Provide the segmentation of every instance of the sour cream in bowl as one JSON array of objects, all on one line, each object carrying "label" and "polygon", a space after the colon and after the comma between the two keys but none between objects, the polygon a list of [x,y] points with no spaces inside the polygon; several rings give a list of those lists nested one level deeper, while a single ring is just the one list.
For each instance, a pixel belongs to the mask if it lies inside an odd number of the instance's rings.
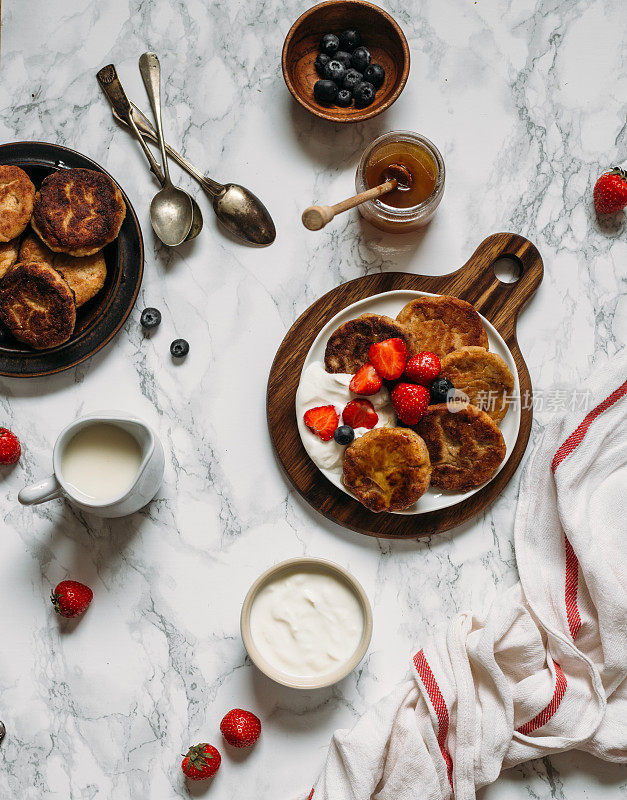
[{"label": "sour cream in bowl", "polygon": [[276,682],[294,688],[313,689],[328,686],[347,676],[359,663],[367,651],[372,633],[372,611],[366,594],[356,579],[340,566],[322,559],[298,558],[283,562],[273,567],[257,579],[246,596],[241,615],[241,630],[244,644],[252,660],[261,671]]}]

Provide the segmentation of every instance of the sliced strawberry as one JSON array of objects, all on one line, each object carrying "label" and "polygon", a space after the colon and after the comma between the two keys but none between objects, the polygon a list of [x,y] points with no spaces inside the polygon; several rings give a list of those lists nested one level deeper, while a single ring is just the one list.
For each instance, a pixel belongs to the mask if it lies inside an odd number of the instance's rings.
[{"label": "sliced strawberry", "polygon": [[375,427],[378,421],[378,416],[371,402],[364,399],[357,399],[349,402],[344,409],[342,416],[344,423],[354,429],[361,428],[371,429]]},{"label": "sliced strawberry", "polygon": [[310,409],[304,413],[304,421],[306,426],[323,441],[330,441],[339,423],[339,417],[333,405],[327,405]]},{"label": "sliced strawberry", "polygon": [[369,351],[369,360],[373,365],[380,376],[387,380],[394,380],[399,378],[405,369],[407,358],[407,351],[404,341],[400,338],[392,338],[382,342],[371,344]]},{"label": "sliced strawberry", "polygon": [[430,400],[430,392],[426,387],[405,383],[399,383],[394,388],[391,395],[393,406],[398,417],[401,421],[407,425],[413,425],[417,424],[427,410]]},{"label": "sliced strawberry", "polygon": [[382,384],[382,380],[374,367],[371,363],[366,362],[352,378],[349,385],[349,390],[355,394],[368,396],[377,393],[381,388]]}]

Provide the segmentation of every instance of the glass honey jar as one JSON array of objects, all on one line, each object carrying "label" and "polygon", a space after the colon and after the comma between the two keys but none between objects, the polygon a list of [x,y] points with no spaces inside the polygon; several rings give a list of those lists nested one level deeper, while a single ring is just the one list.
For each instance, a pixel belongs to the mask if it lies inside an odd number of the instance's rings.
[{"label": "glass honey jar", "polygon": [[445,182],[445,168],[442,156],[433,143],[422,135],[405,131],[394,131],[379,137],[366,149],[357,168],[355,184],[358,193],[374,187],[392,178],[396,178],[398,182],[397,189],[360,205],[359,210],[363,217],[378,228],[387,232],[408,232],[425,225],[432,217],[442,198]]}]

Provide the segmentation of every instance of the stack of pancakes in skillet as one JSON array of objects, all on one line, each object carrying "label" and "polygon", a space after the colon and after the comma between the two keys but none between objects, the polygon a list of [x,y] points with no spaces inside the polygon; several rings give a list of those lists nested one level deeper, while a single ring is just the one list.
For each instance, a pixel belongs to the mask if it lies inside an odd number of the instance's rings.
[{"label": "stack of pancakes in skillet", "polygon": [[126,207],[120,191],[110,178],[102,173],[86,169],[67,169],[52,173],[43,182],[38,192],[26,173],[17,166],[0,165],[0,320],[16,339],[36,349],[45,349],[62,345],[72,336],[76,322],[76,310],[94,297],[104,285],[107,272],[102,249],[117,238],[126,213]]},{"label": "stack of pancakes in skillet", "polygon": [[506,449],[504,438],[498,426],[507,412],[514,387],[513,375],[501,357],[489,351],[488,338],[479,315],[471,305],[455,297],[417,297],[401,310],[396,319],[374,314],[365,314],[340,326],[329,338],[325,353],[326,372],[355,374],[368,360],[370,344],[398,337],[405,342],[408,358],[423,351],[434,352],[441,360],[441,376],[449,379],[464,402],[442,403],[429,406],[426,413],[415,426],[405,426],[399,420],[394,428],[374,428],[355,440],[344,450],[343,481],[346,487],[363,505],[375,512],[404,510],[414,504],[430,485],[444,491],[467,492],[483,484],[493,476],[505,457]]}]

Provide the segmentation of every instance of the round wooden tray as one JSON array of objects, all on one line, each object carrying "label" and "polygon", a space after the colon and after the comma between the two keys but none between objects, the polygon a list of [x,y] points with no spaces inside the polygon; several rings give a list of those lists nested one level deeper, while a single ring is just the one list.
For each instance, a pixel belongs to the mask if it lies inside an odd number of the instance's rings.
[{"label": "round wooden tray", "polygon": [[[486,238],[467,262],[455,272],[442,276],[427,276],[404,273],[387,273],[364,276],[336,287],[310,306],[292,326],[278,349],[270,373],[267,391],[267,418],[274,450],[291,483],[314,509],[338,524],[361,533],[382,538],[414,538],[447,530],[460,524],[481,512],[502,490],[515,472],[527,445],[532,423],[532,388],[529,373],[516,340],[516,323],[520,311],[535,293],[543,278],[543,263],[537,248],[521,235],[498,232]],[[375,514],[330,483],[310,459],[301,442],[295,417],[295,397],[303,364],[313,342],[321,328],[341,310],[359,300],[379,293],[395,290],[413,290],[452,295],[471,303],[499,332],[508,346],[517,367],[522,402],[519,433],[512,453],[502,470],[479,492],[453,506],[428,513],[408,516],[388,513]],[[520,273],[517,282],[507,284],[497,280],[493,270],[494,263],[505,256],[517,264]]]}]

